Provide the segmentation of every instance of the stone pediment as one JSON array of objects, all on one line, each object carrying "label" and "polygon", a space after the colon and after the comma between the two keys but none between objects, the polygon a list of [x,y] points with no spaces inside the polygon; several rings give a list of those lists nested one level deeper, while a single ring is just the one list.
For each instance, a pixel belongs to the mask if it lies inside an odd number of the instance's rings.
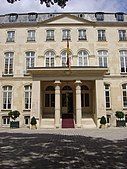
[{"label": "stone pediment", "polygon": [[45,23],[51,25],[62,25],[62,24],[66,25],[67,23],[67,25],[72,24],[79,24],[83,25],[81,24],[85,25],[89,25],[94,23],[94,22],[81,18],[74,15],[68,14],[64,14],[57,16],[49,19],[44,22]]}]

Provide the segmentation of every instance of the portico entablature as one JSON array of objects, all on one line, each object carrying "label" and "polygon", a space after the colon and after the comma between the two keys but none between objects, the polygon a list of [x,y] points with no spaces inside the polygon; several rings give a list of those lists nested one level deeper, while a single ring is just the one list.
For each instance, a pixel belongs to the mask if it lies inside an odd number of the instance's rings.
[{"label": "portico entablature", "polygon": [[28,72],[32,77],[33,79],[40,80],[45,80],[47,81],[56,79],[54,80],[93,80],[102,79],[104,75],[105,75],[108,70],[108,68],[100,67],[71,67],[70,69],[66,67],[48,67],[50,68],[44,67],[33,67],[35,68],[30,68],[29,67]]}]

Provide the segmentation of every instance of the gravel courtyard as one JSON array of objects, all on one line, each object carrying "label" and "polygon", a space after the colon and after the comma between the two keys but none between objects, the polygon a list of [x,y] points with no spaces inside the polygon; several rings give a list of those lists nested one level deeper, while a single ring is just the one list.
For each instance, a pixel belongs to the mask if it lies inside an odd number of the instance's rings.
[{"label": "gravel courtyard", "polygon": [[105,129],[46,129],[37,130],[23,129],[0,129],[0,169],[28,169],[26,168],[35,169],[95,169],[127,169],[127,128],[109,128]]}]

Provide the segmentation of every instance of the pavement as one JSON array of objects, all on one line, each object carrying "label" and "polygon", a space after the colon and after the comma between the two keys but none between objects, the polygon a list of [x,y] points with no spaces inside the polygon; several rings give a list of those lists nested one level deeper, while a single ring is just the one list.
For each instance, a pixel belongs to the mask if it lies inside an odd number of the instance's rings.
[{"label": "pavement", "polygon": [[127,127],[123,128],[116,128],[96,129],[98,128],[90,129],[40,129],[34,130],[21,128],[17,129],[6,129],[4,128],[0,129],[0,169],[27,169],[28,167],[32,169],[93,169],[127,169]]}]

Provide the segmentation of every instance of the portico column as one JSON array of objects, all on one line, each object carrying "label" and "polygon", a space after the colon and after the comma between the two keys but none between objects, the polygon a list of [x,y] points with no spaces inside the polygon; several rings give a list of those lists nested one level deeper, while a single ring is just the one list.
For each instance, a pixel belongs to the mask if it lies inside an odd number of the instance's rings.
[{"label": "portico column", "polygon": [[55,83],[55,126],[56,128],[60,128],[60,83],[62,82],[58,81],[53,82]]},{"label": "portico column", "polygon": [[76,86],[76,121],[77,127],[79,127],[80,129],[81,125],[82,111],[81,110],[81,83],[83,83],[79,80],[78,80],[75,82]]},{"label": "portico column", "polygon": [[32,102],[31,105],[32,103],[31,110],[31,117],[35,116],[34,117],[36,118],[37,122],[37,127],[41,126],[40,125],[40,119],[41,121],[40,116],[40,81],[33,81],[32,84],[32,100],[31,98]]},{"label": "portico column", "polygon": [[95,81],[96,96],[96,110],[97,124],[98,128],[100,125],[100,118],[103,116],[107,117],[106,116],[106,109],[105,100],[104,89],[104,85],[103,80],[100,79]]}]

